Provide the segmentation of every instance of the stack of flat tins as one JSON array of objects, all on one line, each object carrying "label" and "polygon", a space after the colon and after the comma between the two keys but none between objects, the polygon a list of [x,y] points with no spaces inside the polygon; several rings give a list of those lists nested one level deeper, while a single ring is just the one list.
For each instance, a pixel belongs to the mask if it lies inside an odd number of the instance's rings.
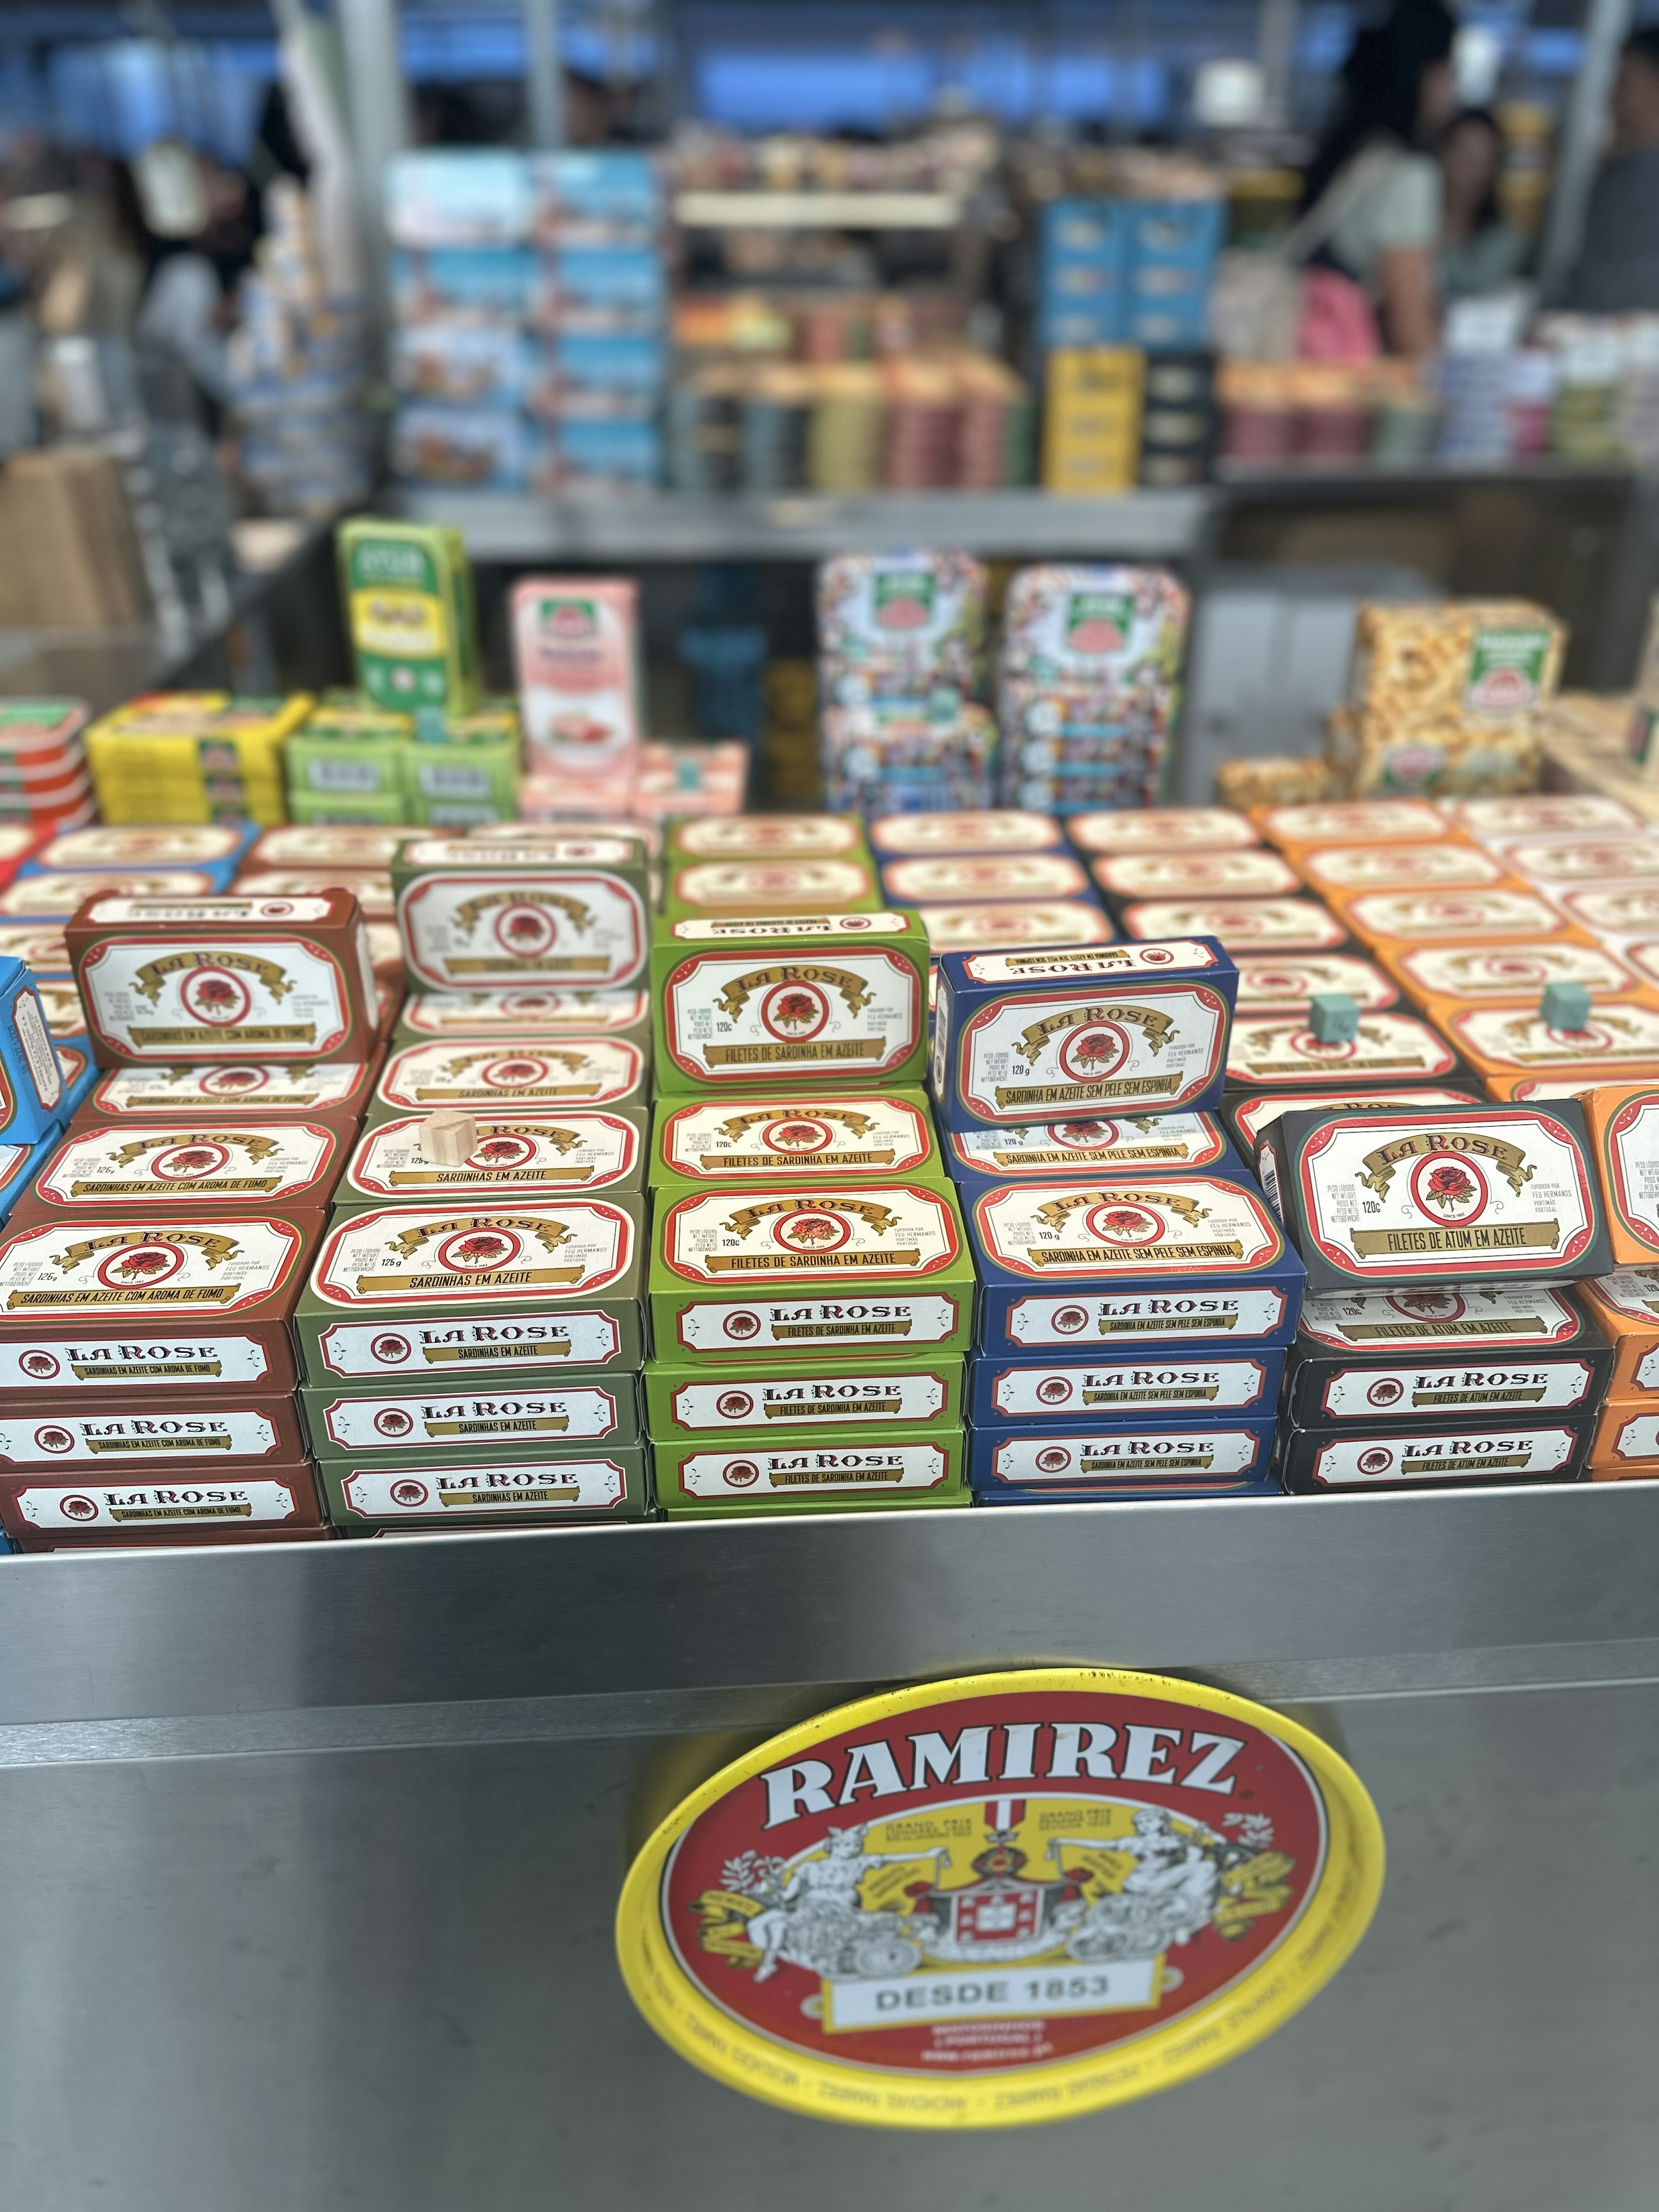
[{"label": "stack of flat tins", "polygon": [[[957,1200],[940,1159],[924,1093],[928,944],[915,916],[849,899],[847,908],[692,909],[688,878],[714,896],[706,824],[680,824],[671,836],[666,872],[678,894],[656,930],[652,981],[658,1091],[648,1165],[653,1204],[650,1291],[653,1350],[645,1382],[659,1503],[672,1517],[968,1503],[962,1418],[963,1355],[971,1337],[975,1281]],[[787,890],[805,868],[840,869],[855,894],[870,856],[842,848],[846,825],[827,817],[739,818],[719,825],[726,896],[746,899],[760,868]]]},{"label": "stack of flat tins", "polygon": [[64,934],[100,1076],[0,1239],[8,1419],[5,1509],[24,1548],[312,1539],[326,1526],[295,1403],[290,1319],[323,1230],[323,1210],[350,1146],[380,1045],[378,992],[356,902],[338,891],[299,899],[233,896],[140,897],[100,889],[81,903]]},{"label": "stack of flat tins", "polygon": [[931,1070],[933,1090],[981,1282],[979,1332],[969,1379],[970,1484],[983,1503],[1272,1493],[1274,1409],[1284,1357],[1300,1307],[1304,1269],[1218,1123],[1238,971],[1212,937],[1150,944],[943,955],[940,964]]},{"label": "stack of flat tins", "polygon": [[649,1507],[638,1406],[645,1241],[641,1180],[650,1051],[639,987],[648,950],[649,908],[644,842],[609,830],[528,841],[414,839],[393,864],[397,918],[411,994],[297,1312],[306,1419],[331,1517],[351,1532],[638,1519]]}]

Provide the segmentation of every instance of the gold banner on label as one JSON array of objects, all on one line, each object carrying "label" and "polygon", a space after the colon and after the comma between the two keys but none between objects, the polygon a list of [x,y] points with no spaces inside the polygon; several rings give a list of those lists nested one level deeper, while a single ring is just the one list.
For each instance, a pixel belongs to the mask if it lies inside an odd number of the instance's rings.
[{"label": "gold banner on label", "polygon": [[[854,1216],[862,1219],[873,1233],[883,1234],[895,1222],[893,1209],[879,1201],[814,1194],[806,1208],[817,1216]],[[763,1220],[792,1214],[803,1210],[803,1202],[793,1194],[789,1198],[756,1201],[741,1206],[731,1215],[726,1225],[732,1232],[745,1237]]]},{"label": "gold banner on label", "polygon": [[1125,1460],[1111,1456],[1094,1458],[1086,1455],[1081,1460],[1079,1472],[1085,1474],[1155,1473],[1160,1471],[1205,1471],[1215,1462],[1213,1452],[1203,1451],[1185,1455],[1161,1455],[1155,1461]]},{"label": "gold banner on label", "polygon": [[[1160,1146],[1114,1146],[1105,1152],[1091,1148],[1085,1156],[1088,1164],[1125,1162],[1154,1164],[1161,1162],[1182,1162],[1190,1157],[1188,1147],[1179,1143]],[[1079,1164],[1079,1152],[1057,1150],[1036,1150],[1015,1152],[994,1151],[990,1157],[1000,1166],[1007,1169],[1034,1165],[1072,1165]]]},{"label": "gold banner on label", "polygon": [[270,961],[249,953],[226,949],[206,953],[198,951],[176,952],[143,964],[134,975],[137,990],[154,1006],[158,1005],[164,981],[171,975],[207,969],[234,970],[254,976],[275,1000],[280,1000],[294,988],[283,968]]},{"label": "gold banner on label", "polygon": [[1060,1199],[1048,1201],[1038,1207],[1038,1217],[1052,1228],[1061,1228],[1072,1213],[1083,1208],[1104,1205],[1155,1205],[1176,1214],[1191,1228],[1209,1217],[1209,1210],[1176,1187],[1158,1189],[1098,1188],[1074,1191]]},{"label": "gold banner on label", "polygon": [[735,1021],[755,992],[785,984],[810,983],[836,991],[853,1016],[858,1014],[871,1003],[872,994],[868,986],[858,976],[841,968],[814,963],[782,963],[747,972],[726,982],[718,1002],[727,1018]]},{"label": "gold banner on label", "polygon": [[447,1364],[485,1358],[515,1358],[538,1360],[568,1357],[572,1348],[569,1341],[555,1340],[539,1343],[518,1343],[494,1346],[423,1346],[422,1356],[428,1364]]},{"label": "gold banner on label", "polygon": [[1481,1224],[1386,1230],[1355,1230],[1350,1233],[1356,1255],[1360,1257],[1433,1253],[1475,1253],[1522,1249],[1556,1250],[1561,1243],[1559,1223],[1553,1219],[1509,1224]]},{"label": "gold banner on label", "polygon": [[221,1361],[214,1360],[179,1362],[128,1363],[95,1366],[71,1360],[71,1370],[78,1381],[127,1380],[169,1376],[218,1376],[223,1372]]},{"label": "gold banner on label", "polygon": [[1029,1025],[1021,1034],[1016,1050],[1032,1065],[1053,1037],[1073,1029],[1103,1021],[1127,1024],[1141,1029],[1147,1048],[1155,1054],[1161,1051],[1174,1030],[1172,1017],[1158,1009],[1126,1003],[1112,1002],[1069,1008]]},{"label": "gold banner on label", "polygon": [[[1103,1335],[1116,1334],[1148,1334],[1158,1332],[1191,1334],[1191,1323],[1186,1317],[1175,1316],[1103,1316],[1097,1324],[1098,1333]],[[1238,1317],[1235,1313],[1210,1316],[1206,1327],[1229,1330],[1236,1328]]]},{"label": "gold banner on label", "polygon": [[769,1470],[768,1481],[769,1487],[776,1488],[848,1483],[878,1484],[902,1483],[905,1470],[900,1462],[864,1469],[812,1470]]},{"label": "gold banner on label", "polygon": [[439,1491],[438,1502],[443,1507],[477,1505],[509,1507],[524,1504],[547,1503],[576,1503],[580,1498],[579,1486],[567,1486],[516,1489],[506,1495],[471,1491]]},{"label": "gold banner on label", "polygon": [[888,1272],[919,1266],[922,1255],[918,1248],[866,1252],[844,1250],[822,1253],[759,1253],[708,1255],[702,1263],[711,1273],[767,1271],[776,1268],[808,1270],[869,1269]]},{"label": "gold banner on label", "polygon": [[564,1268],[507,1268],[472,1276],[444,1272],[420,1274],[359,1275],[356,1279],[359,1294],[365,1296],[386,1291],[457,1291],[468,1283],[486,1291],[530,1285],[580,1285],[586,1271],[580,1266]]},{"label": "gold banner on label", "polygon": [[1085,1389],[1082,1395],[1085,1405],[1139,1404],[1170,1401],[1213,1401],[1218,1395],[1218,1386],[1177,1386],[1139,1390]]},{"label": "gold banner on label", "polygon": [[871,1165],[891,1166],[896,1156],[894,1148],[862,1152],[836,1151],[810,1155],[806,1158],[769,1152],[744,1155],[714,1155],[700,1158],[690,1171],[699,1175],[722,1170],[746,1173],[773,1170],[794,1171],[846,1169]]},{"label": "gold banner on label", "polygon": [[449,957],[442,962],[447,976],[454,979],[501,972],[510,962],[513,976],[532,973],[553,975],[605,975],[612,964],[605,956],[571,954],[520,958],[515,956],[501,955],[494,958]]},{"label": "gold banner on label", "polygon": [[197,1437],[191,1437],[187,1447],[173,1437],[95,1438],[87,1440],[88,1450],[94,1455],[153,1451],[211,1450],[230,1451],[233,1441],[229,1436]]},{"label": "gold banner on label", "polygon": [[995,1085],[995,1097],[999,1106],[1025,1104],[1034,1107],[1096,1103],[1109,1100],[1174,1094],[1180,1087],[1182,1078],[1172,1073],[1158,1075],[1103,1079],[1090,1082]]},{"label": "gold banner on label", "polygon": [[1510,1454],[1483,1454],[1451,1460],[1427,1461],[1413,1463],[1406,1479],[1425,1474],[1466,1474],[1472,1471],[1492,1470],[1510,1470],[1526,1468],[1530,1454],[1522,1451]]},{"label": "gold banner on label", "polygon": [[70,1186],[72,1198],[153,1197],[179,1202],[236,1193],[269,1194],[281,1188],[280,1176],[217,1176],[198,1180],[182,1187],[161,1181],[141,1179],[95,1182],[76,1180]]},{"label": "gold banner on label", "polygon": [[1392,1139],[1365,1155],[1362,1164],[1370,1171],[1358,1179],[1380,1198],[1386,1194],[1398,1167],[1407,1160],[1439,1153],[1471,1155],[1491,1161],[1518,1196],[1534,1174],[1522,1147],[1478,1130],[1429,1128]]},{"label": "gold banner on label", "polygon": [[[533,1167],[493,1170],[430,1168],[423,1170],[390,1170],[386,1180],[391,1188],[465,1185],[473,1183],[496,1186],[518,1182],[538,1185],[546,1182],[549,1170]],[[586,1182],[596,1171],[592,1166],[562,1167],[558,1170],[562,1182]]]},{"label": "gold banner on label", "polygon": [[1024,1256],[1029,1262],[1038,1267],[1068,1265],[1081,1261],[1103,1261],[1121,1265],[1132,1259],[1137,1262],[1182,1261],[1243,1258],[1241,1241],[1220,1239],[1211,1242],[1175,1243],[1162,1242],[1140,1247],[1127,1248],[1093,1243],[1078,1247],[1028,1248]]},{"label": "gold banner on label", "polygon": [[210,1303],[222,1304],[237,1298],[237,1287],[231,1285],[193,1286],[183,1285],[135,1286],[119,1290],[69,1290],[9,1292],[7,1298],[7,1310],[14,1311],[43,1308],[125,1307],[143,1304]]},{"label": "gold banner on label", "polygon": [[468,1436],[483,1436],[568,1431],[570,1424],[568,1415],[488,1419],[430,1421],[424,1424],[426,1434],[432,1437]]},{"label": "gold banner on label", "polygon": [[[720,1133],[735,1144],[751,1130],[787,1115],[793,1109],[773,1106],[729,1117],[719,1124]],[[874,1119],[851,1108],[818,1104],[815,1101],[811,1109],[814,1119],[841,1123],[853,1137],[861,1138],[875,1127]]]},{"label": "gold banner on label", "polygon": [[777,1340],[827,1338],[840,1340],[851,1337],[908,1336],[913,1325],[909,1317],[896,1319],[826,1323],[775,1323],[772,1333]]},{"label": "gold banner on label", "polygon": [[214,1504],[179,1505],[145,1508],[111,1507],[112,1518],[118,1522],[150,1522],[200,1518],[252,1517],[252,1507],[249,1502]]},{"label": "gold banner on label", "polygon": [[161,1046],[197,1046],[210,1042],[221,1047],[234,1045],[242,1049],[258,1044],[313,1044],[316,1041],[316,1024],[237,1024],[221,1030],[205,1026],[156,1026],[132,1023],[128,1032],[135,1043]]},{"label": "gold banner on label", "polygon": [[507,1097],[520,1102],[540,1099],[596,1099],[601,1087],[598,1080],[586,1085],[513,1086],[509,1089],[417,1085],[414,1094],[418,1103],[443,1100],[486,1105],[502,1103]]},{"label": "gold banner on label", "polygon": [[1408,1321],[1374,1323],[1357,1322],[1340,1324],[1344,1340],[1357,1344],[1388,1340],[1431,1341],[1442,1337],[1496,1337],[1541,1332],[1547,1325],[1539,1316],[1507,1318],[1472,1317],[1462,1320],[1429,1323]]},{"label": "gold banner on label", "polygon": [[255,1164],[269,1158],[280,1149],[276,1140],[237,1130],[177,1128],[137,1138],[118,1146],[113,1155],[114,1164],[124,1168],[149,1154],[185,1145],[220,1145],[230,1150],[243,1152]]},{"label": "gold banner on label", "polygon": [[1541,1387],[1501,1389],[1457,1389],[1432,1391],[1413,1390],[1412,1401],[1413,1407],[1434,1407],[1465,1405],[1489,1405],[1540,1401],[1546,1395],[1545,1388]]},{"label": "gold banner on label", "polygon": [[794,1043],[781,1042],[704,1046],[704,1055],[710,1066],[789,1065],[817,1061],[876,1060],[884,1056],[889,1048],[885,1038],[830,1039]]},{"label": "gold banner on label", "polygon": [[899,1414],[902,1409],[902,1400],[897,1396],[883,1399],[808,1404],[766,1405],[763,1409],[768,1419],[781,1419],[843,1417],[851,1419],[860,1419],[878,1414]]},{"label": "gold banner on label", "polygon": [[485,913],[503,907],[535,907],[551,908],[563,915],[579,933],[586,933],[594,920],[590,909],[572,896],[558,893],[526,878],[518,885],[481,894],[455,908],[454,919],[465,935],[471,936]]},{"label": "gold banner on label", "polygon": [[1302,1060],[1252,1060],[1248,1066],[1248,1080],[1258,1080],[1274,1076],[1297,1076],[1321,1075],[1334,1072],[1361,1079],[1376,1070],[1396,1069],[1426,1075],[1436,1072],[1424,1065],[1420,1055],[1415,1053],[1389,1054],[1372,1053],[1363,1060],[1344,1063],[1339,1071],[1333,1071],[1327,1066]]}]

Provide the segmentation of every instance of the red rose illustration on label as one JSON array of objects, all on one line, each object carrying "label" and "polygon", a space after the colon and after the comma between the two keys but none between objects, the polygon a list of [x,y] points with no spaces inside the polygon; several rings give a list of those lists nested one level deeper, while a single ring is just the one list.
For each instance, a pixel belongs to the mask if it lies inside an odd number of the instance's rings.
[{"label": "red rose illustration on label", "polygon": [[495,935],[505,951],[514,957],[528,958],[544,953],[553,944],[557,930],[554,918],[543,908],[528,906],[510,906],[501,912],[495,922]]},{"label": "red rose illustration on label", "polygon": [[1060,1066],[1065,1073],[1076,1080],[1094,1080],[1110,1073],[1128,1056],[1129,1044],[1121,1028],[1109,1025],[1088,1025],[1067,1037],[1061,1045],[1059,1055]]},{"label": "red rose illustration on label", "polygon": [[1431,1157],[1419,1163],[1413,1173],[1412,1189],[1414,1203],[1426,1216],[1462,1221],[1474,1218],[1484,1210],[1487,1193],[1476,1169],[1464,1163]]},{"label": "red rose illustration on label", "polygon": [[803,1212],[791,1216],[778,1223],[775,1232],[778,1242],[787,1249],[803,1251],[832,1250],[848,1242],[852,1226],[847,1219],[823,1213]]},{"label": "red rose illustration on label", "polygon": [[1316,1735],[1244,1700],[1140,1674],[1066,1669],[988,1675],[866,1698],[790,1731],[722,1770],[663,1822],[630,1869],[618,1913],[619,1952],[630,1991],[659,2034],[715,2078],[790,2109],[868,2124],[951,2128],[1065,2118],[1170,2085],[1224,2061],[1287,2019],[1337,1968],[1364,1932],[1381,1885],[1381,1829],[1358,1779]]},{"label": "red rose illustration on label", "polygon": [[762,1018],[766,1027],[780,1036],[798,1039],[811,1036],[823,1027],[830,1014],[827,999],[813,987],[793,985],[773,990],[763,1003]]},{"label": "red rose illustration on label", "polygon": [[265,1085],[267,1078],[264,1069],[248,1066],[220,1066],[205,1070],[201,1079],[202,1088],[204,1091],[217,1095],[240,1095]]},{"label": "red rose illustration on label", "polygon": [[167,1279],[184,1265],[184,1255],[178,1248],[167,1243],[153,1243],[124,1250],[106,1257],[97,1266],[98,1279],[108,1287],[117,1289],[135,1284],[151,1284]]},{"label": "red rose illustration on label", "polygon": [[440,1266],[462,1272],[493,1271],[507,1265],[518,1257],[522,1247],[520,1238],[507,1231],[483,1231],[466,1233],[442,1240],[435,1249]]},{"label": "red rose illustration on label", "polygon": [[469,1158],[467,1164],[483,1170],[524,1166],[533,1158],[535,1147],[532,1140],[514,1136],[496,1136],[481,1143]]},{"label": "red rose illustration on label", "polygon": [[240,977],[222,970],[205,967],[185,977],[180,994],[187,1010],[198,1021],[220,1027],[233,1025],[246,1019],[252,1004],[251,993]]},{"label": "red rose illustration on label", "polygon": [[1049,1134],[1057,1141],[1078,1149],[1092,1148],[1110,1142],[1115,1133],[1112,1125],[1096,1120],[1084,1120],[1050,1125]]},{"label": "red rose illustration on label", "polygon": [[1149,1209],[1137,1205],[1118,1205],[1091,1208],[1085,1218],[1089,1233],[1113,1244],[1134,1245],[1156,1242],[1163,1231],[1160,1218]]},{"label": "red rose illustration on label", "polygon": [[805,1120],[795,1120],[771,1124],[763,1133],[762,1142],[771,1149],[797,1152],[803,1152],[821,1149],[832,1140],[833,1133],[824,1123]]},{"label": "red rose illustration on label", "polygon": [[488,1064],[480,1070],[481,1080],[495,1087],[507,1089],[519,1088],[546,1081],[550,1074],[549,1063],[538,1058],[524,1057],[503,1059]]},{"label": "red rose illustration on label", "polygon": [[218,1144],[199,1144],[170,1147],[156,1154],[152,1165],[158,1177],[183,1182],[199,1180],[225,1166],[230,1158],[228,1148]]}]

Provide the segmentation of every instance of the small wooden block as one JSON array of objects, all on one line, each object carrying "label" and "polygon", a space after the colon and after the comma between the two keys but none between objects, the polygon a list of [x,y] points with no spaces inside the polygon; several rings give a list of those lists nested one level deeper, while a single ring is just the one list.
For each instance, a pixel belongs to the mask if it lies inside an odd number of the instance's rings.
[{"label": "small wooden block", "polygon": [[419,1136],[419,1149],[423,1157],[438,1164],[454,1167],[465,1164],[478,1145],[477,1122],[472,1115],[457,1109],[443,1109],[429,1114],[423,1123]]}]

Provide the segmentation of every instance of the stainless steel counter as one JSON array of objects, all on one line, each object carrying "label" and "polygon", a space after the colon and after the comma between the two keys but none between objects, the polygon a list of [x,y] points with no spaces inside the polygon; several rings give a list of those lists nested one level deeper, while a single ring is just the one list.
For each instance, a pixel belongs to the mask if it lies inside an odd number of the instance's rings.
[{"label": "stainless steel counter", "polygon": [[[848,2202],[922,2212],[1099,2212],[1337,2206],[1348,2212],[1649,2212],[1659,2139],[1650,2076],[1659,2021],[1659,1915],[1650,1864],[1659,1814],[1659,1484],[1449,1495],[891,1515],[9,1561],[0,1565],[0,1862],[6,1868],[0,2042],[0,2201],[26,2212],[842,2212]],[[1390,1859],[1380,1915],[1358,1954],[1306,2013],[1234,2065],[1162,2098],[1054,2128],[945,2140],[829,2126],[752,2105],[683,2064],[635,2016],[615,1970],[609,1924],[625,1862],[652,1817],[736,1746],[713,1730],[765,1732],[872,1681],[1045,1658],[1109,1659],[1197,1674],[1286,1701],[1346,1750],[1380,1805]]]},{"label": "stainless steel counter", "polygon": [[1472,1690],[1659,1680],[1659,1483],[1407,1496],[818,1516],[678,1525],[14,1559],[0,1569],[0,1764],[619,1735],[763,1725],[866,1683],[1046,1661],[1106,1661],[1199,1674],[1269,1699],[1412,1696]]}]

